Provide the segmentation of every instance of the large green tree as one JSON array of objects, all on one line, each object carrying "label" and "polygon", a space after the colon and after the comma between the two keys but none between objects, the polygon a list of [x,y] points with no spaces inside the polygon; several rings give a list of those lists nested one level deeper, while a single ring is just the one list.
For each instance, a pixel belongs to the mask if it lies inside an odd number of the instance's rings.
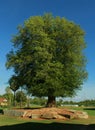
[{"label": "large green tree", "polygon": [[23,85],[26,85],[30,93],[35,96],[48,96],[48,101],[46,105],[51,106],[55,105],[55,98],[60,96],[65,97],[69,97],[74,95],[78,89],[80,89],[84,81],[87,77],[87,73],[85,69],[86,61],[85,55],[84,55],[83,51],[86,46],[84,38],[84,32],[80,27],[80,26],[64,18],[56,17],[54,17],[50,14],[46,14],[42,16],[34,16],[25,21],[24,24],[19,26],[18,29],[18,33],[14,36],[12,40],[13,44],[13,50],[7,54],[7,58],[6,67],[9,68],[13,68],[16,76],[21,77],[23,82]]}]

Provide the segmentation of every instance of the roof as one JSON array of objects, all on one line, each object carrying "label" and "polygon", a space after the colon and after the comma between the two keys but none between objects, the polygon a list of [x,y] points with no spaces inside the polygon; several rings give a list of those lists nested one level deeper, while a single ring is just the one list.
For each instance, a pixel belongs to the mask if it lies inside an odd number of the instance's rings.
[{"label": "roof", "polygon": [[7,102],[7,99],[5,98],[0,98],[0,103],[3,102]]}]

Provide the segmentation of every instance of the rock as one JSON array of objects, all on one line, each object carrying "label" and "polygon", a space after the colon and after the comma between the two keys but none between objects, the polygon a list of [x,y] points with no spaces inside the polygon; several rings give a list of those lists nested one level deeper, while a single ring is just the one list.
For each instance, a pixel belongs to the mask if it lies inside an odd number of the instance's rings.
[{"label": "rock", "polygon": [[25,117],[35,119],[39,118],[48,119],[59,119],[66,120],[73,119],[77,119],[81,118],[86,119],[88,118],[88,114],[86,112],[73,110],[60,108],[43,108],[39,109],[35,109],[31,110],[32,109],[25,110],[27,109],[23,110],[25,109],[20,110],[22,109],[12,110],[4,110],[4,114],[6,115],[15,116]]},{"label": "rock", "polygon": [[26,111],[23,116],[23,117],[27,117],[32,118],[32,113],[30,111]]},{"label": "rock", "polygon": [[41,115],[39,114],[32,114],[31,117],[32,119],[36,119],[41,117]]},{"label": "rock", "polygon": [[[55,109],[54,111],[50,110],[51,111],[44,112],[41,116],[41,118],[46,119],[61,119],[65,120],[69,118],[70,117],[67,117],[63,114],[59,114]],[[69,116],[69,115],[68,114],[68,116]]]},{"label": "rock", "polygon": [[56,118],[57,119],[61,119],[59,120],[63,119],[61,120],[67,120],[67,118],[61,115],[57,115]]},{"label": "rock", "polygon": [[76,118],[75,114],[59,114],[61,115],[68,119],[75,119]]},{"label": "rock", "polygon": [[51,112],[45,112],[47,113],[43,113],[41,116],[41,118],[48,119],[56,119],[56,115],[55,115]]},{"label": "rock", "polygon": [[88,117],[88,116],[87,112],[77,111],[79,112],[76,112],[77,117],[80,118],[87,119]]},{"label": "rock", "polygon": [[12,110],[4,110],[4,115],[11,116],[15,116],[19,117],[24,115],[24,111]]}]

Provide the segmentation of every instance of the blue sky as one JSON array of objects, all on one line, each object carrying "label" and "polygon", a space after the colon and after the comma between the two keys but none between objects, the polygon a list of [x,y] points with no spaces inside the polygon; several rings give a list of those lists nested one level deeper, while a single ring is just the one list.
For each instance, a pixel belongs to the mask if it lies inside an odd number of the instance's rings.
[{"label": "blue sky", "polygon": [[67,19],[71,21],[74,21],[75,23],[80,25],[82,29],[86,32],[85,39],[87,46],[87,47],[85,50],[85,54],[87,58],[88,62],[86,68],[88,72],[88,77],[87,81],[83,84],[82,90],[77,92],[77,96],[73,98],[77,100],[90,99],[95,99],[95,59],[94,61],[95,55],[95,51],[94,53],[95,47],[95,4],[95,0],[0,0],[0,94],[3,94],[5,89],[5,88],[8,84],[7,85],[8,80],[12,74],[12,70],[7,70],[5,66],[6,60],[6,54],[11,50],[12,46],[11,39],[12,39],[12,35],[16,34],[17,30],[17,26],[20,24],[24,24],[22,23],[31,16],[39,15],[43,15],[45,13],[51,13],[55,16],[65,17]]}]

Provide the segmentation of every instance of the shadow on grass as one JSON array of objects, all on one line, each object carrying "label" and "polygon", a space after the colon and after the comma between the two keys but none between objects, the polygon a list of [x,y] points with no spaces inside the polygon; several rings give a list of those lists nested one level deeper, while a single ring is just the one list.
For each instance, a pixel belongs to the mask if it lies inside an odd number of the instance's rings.
[{"label": "shadow on grass", "polygon": [[17,124],[17,125],[4,126],[0,126],[0,130],[20,130],[18,129],[23,130],[95,130],[95,124],[89,125],[76,124],[72,124],[60,123],[56,123],[56,122],[48,124],[42,123],[38,123],[30,122],[32,123],[28,122],[30,123]]},{"label": "shadow on grass", "polygon": [[93,107],[89,107],[87,108],[82,109],[85,110],[95,110],[95,106],[93,109]]},{"label": "shadow on grass", "polygon": [[22,109],[26,110],[30,109],[29,110],[37,109],[46,108],[44,107],[40,106],[42,107],[34,107],[32,108],[28,107],[24,107],[18,108],[20,107],[16,108],[12,108],[15,110],[19,110],[17,109],[21,110],[19,109],[23,110]]}]

